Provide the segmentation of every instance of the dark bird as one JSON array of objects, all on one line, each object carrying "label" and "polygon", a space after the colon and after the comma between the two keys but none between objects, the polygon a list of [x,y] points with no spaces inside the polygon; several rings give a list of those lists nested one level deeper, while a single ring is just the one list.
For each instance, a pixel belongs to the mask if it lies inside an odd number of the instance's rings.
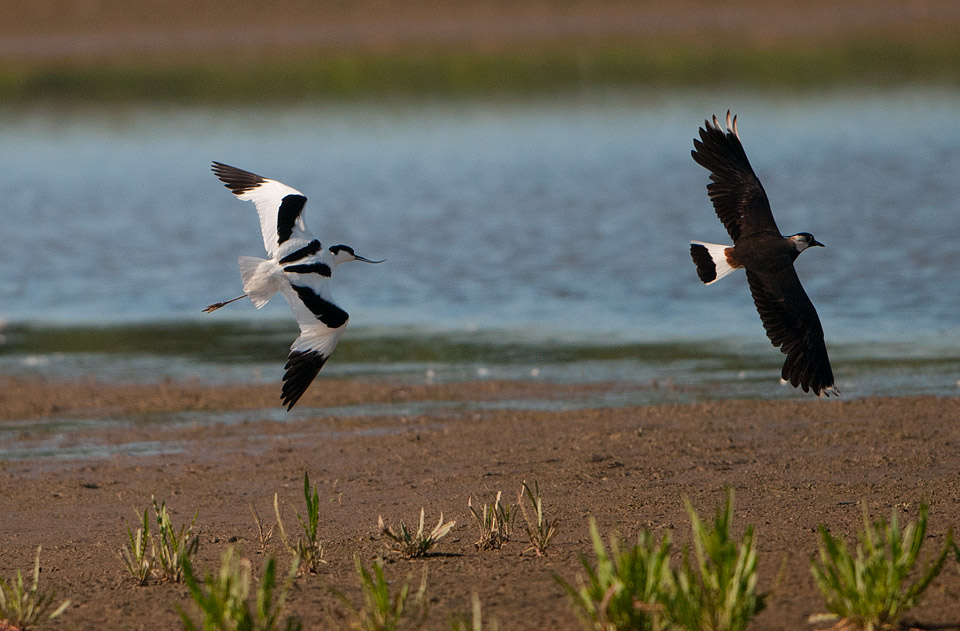
[{"label": "dark bird", "polygon": [[243,256],[238,259],[244,294],[235,298],[208,306],[204,311],[211,312],[247,296],[259,310],[279,291],[286,299],[302,332],[292,345],[286,363],[281,397],[289,412],[316,377],[344,333],[349,315],[333,302],[330,290],[330,279],[334,268],[341,263],[353,261],[380,263],[357,255],[349,245],[337,245],[324,249],[306,227],[302,215],[307,199],[298,191],[277,181],[214,161],[211,170],[239,199],[253,201],[257,209],[268,259]]},{"label": "dark bird", "polygon": [[744,268],[753,298],[770,342],[787,355],[781,374],[782,379],[795,387],[821,395],[838,394],[824,340],[824,334],[817,312],[802,286],[794,267],[794,262],[802,251],[813,246],[824,246],[809,233],[803,232],[785,237],[781,235],[773,216],[767,196],[749,162],[740,140],[736,118],[727,111],[725,131],[715,116],[699,130],[700,140],[694,139],[693,159],[711,173],[707,191],[717,214],[733,241],[733,247],[692,241],[689,250],[703,284],[710,284],[729,274],[735,269]]}]

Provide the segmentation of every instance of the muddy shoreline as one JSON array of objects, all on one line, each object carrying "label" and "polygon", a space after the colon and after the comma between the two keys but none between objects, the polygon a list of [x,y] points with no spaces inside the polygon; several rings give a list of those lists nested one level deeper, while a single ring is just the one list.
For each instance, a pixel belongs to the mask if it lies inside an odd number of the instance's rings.
[{"label": "muddy shoreline", "polygon": [[[269,516],[274,492],[287,505],[286,516],[303,509],[302,476],[308,471],[321,496],[320,524],[327,562],[319,575],[299,578],[288,607],[311,628],[346,628],[353,614],[330,590],[332,586],[359,602],[354,556],[368,562],[381,552],[391,559],[386,574],[395,581],[428,568],[429,628],[447,628],[450,613],[469,611],[470,593],[478,592],[485,612],[506,629],[581,628],[553,574],[574,580],[579,554],[589,552],[588,519],[594,516],[604,534],[616,531],[629,540],[642,528],[669,533],[678,545],[690,541],[683,495],[707,516],[721,503],[725,486],[736,490],[736,530],[753,523],[758,538],[762,589],[771,589],[782,565],[785,575],[752,629],[807,629],[806,617],[824,610],[808,569],[820,522],[851,537],[859,524],[861,499],[875,516],[888,516],[893,507],[912,519],[921,500],[930,503],[930,526],[925,552],[931,555],[950,527],[960,523],[959,399],[922,397],[831,401],[742,401],[561,411],[472,410],[419,416],[309,418],[295,421],[247,421],[226,425],[153,424],[120,430],[85,428],[83,440],[119,441],[137,433],[182,445],[177,453],[66,460],[54,458],[0,462],[0,576],[30,567],[36,545],[43,544],[43,585],[74,604],[50,629],[153,629],[180,626],[176,605],[187,606],[186,588],[166,583],[135,587],[116,555],[126,536],[125,525],[157,495],[175,511],[175,524],[197,512],[201,543],[197,565],[209,572],[227,545],[235,545],[260,568],[263,563],[250,506]],[[113,387],[93,382],[56,383],[7,380],[0,387],[0,432],[18,419],[100,412],[117,418],[149,408],[161,415],[187,409],[271,409],[276,392],[267,386],[210,387],[194,384]],[[548,514],[562,522],[559,534],[544,559],[525,553],[522,535],[499,551],[478,552],[467,500],[500,490],[513,499],[523,480],[539,482]],[[381,383],[337,382],[314,394],[317,402],[398,398],[478,399],[558,397],[566,387],[515,382],[412,387]],[[414,521],[423,505],[429,519],[456,519],[457,525],[432,558],[416,561],[393,560],[375,529],[378,515],[393,523]],[[928,624],[949,624],[960,618],[960,574],[950,560],[912,618]],[[266,551],[288,564],[288,555],[277,542]],[[22,428],[14,441],[36,438]]]}]

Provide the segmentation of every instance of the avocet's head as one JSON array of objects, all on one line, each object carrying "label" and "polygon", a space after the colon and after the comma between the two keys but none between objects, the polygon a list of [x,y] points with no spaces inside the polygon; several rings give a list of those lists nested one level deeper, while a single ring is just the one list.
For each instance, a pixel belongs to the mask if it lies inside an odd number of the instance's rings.
[{"label": "avocet's head", "polygon": [[343,245],[334,245],[329,248],[334,260],[334,265],[352,261],[360,261],[375,264],[382,263],[383,260],[376,261],[365,258],[356,254],[351,246]]},{"label": "avocet's head", "polygon": [[823,244],[817,241],[812,234],[806,232],[802,232],[787,238],[794,243],[798,253],[803,251],[809,247],[817,246],[821,247],[825,247]]}]

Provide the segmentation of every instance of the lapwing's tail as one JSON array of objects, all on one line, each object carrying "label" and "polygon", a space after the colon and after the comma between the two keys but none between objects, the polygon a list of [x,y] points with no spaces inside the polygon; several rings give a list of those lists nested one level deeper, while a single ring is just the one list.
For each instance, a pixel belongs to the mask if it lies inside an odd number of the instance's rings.
[{"label": "lapwing's tail", "polygon": [[692,241],[690,247],[690,254],[697,268],[697,275],[703,283],[708,285],[732,273],[736,268],[732,265],[727,253],[731,246]]},{"label": "lapwing's tail", "polygon": [[274,261],[254,257],[240,256],[238,260],[244,291],[258,309],[265,305],[281,287],[276,274],[278,267]]}]

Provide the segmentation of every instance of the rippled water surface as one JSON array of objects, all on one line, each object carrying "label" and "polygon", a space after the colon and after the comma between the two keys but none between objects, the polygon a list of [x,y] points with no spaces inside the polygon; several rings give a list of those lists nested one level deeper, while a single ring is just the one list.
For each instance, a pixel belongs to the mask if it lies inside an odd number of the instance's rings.
[{"label": "rippled water surface", "polygon": [[[956,392],[960,365],[960,275],[956,273],[960,227],[960,93],[927,89],[871,93],[785,96],[692,93],[579,95],[527,101],[357,103],[241,108],[0,109],[0,189],[4,190],[0,239],[0,317],[7,322],[0,351],[0,370],[7,373],[198,376],[211,379],[276,379],[295,329],[281,300],[259,312],[242,302],[210,316],[199,313],[203,306],[241,293],[235,257],[263,253],[254,207],[233,198],[208,170],[214,159],[280,179],[308,195],[306,222],[324,243],[346,243],[384,265],[342,265],[335,280],[336,299],[351,313],[351,329],[325,374],[423,374],[432,369],[452,379],[491,376],[569,380],[668,378],[693,385],[717,379],[775,381],[781,356],[767,343],[742,274],[706,288],[697,281],[688,253],[689,239],[728,240],[706,197],[707,173],[690,159],[691,141],[706,115],[738,112],[741,136],[785,234],[808,230],[828,246],[801,256],[797,269],[821,316],[842,389],[855,392]],[[183,343],[181,326],[195,327],[220,342],[203,348]],[[92,343],[100,326],[120,326],[125,333]],[[129,326],[145,327],[158,344],[144,347]],[[220,326],[228,322],[241,327],[226,343]]]}]

